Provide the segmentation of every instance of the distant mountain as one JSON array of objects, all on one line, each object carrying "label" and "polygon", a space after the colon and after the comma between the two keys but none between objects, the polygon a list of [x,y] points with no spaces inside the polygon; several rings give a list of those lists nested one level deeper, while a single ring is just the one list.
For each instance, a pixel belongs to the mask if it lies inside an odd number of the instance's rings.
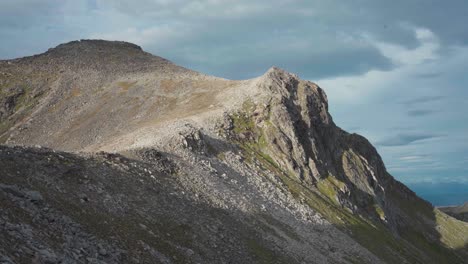
[{"label": "distant mountain", "polygon": [[467,202],[462,205],[458,206],[451,206],[443,207],[439,207],[439,210],[443,211],[445,213],[458,219],[462,221],[468,222],[468,202]]},{"label": "distant mountain", "polygon": [[450,217],[421,198],[389,174],[375,148],[362,136],[347,133],[335,125],[329,113],[326,93],[317,85],[274,67],[258,78],[234,81],[205,75],[176,65],[169,61],[145,52],[135,44],[97,40],[83,40],[63,44],[40,55],[0,62],[0,141],[5,144],[0,149],[0,232],[0,263],[231,263],[468,263],[468,224]]}]

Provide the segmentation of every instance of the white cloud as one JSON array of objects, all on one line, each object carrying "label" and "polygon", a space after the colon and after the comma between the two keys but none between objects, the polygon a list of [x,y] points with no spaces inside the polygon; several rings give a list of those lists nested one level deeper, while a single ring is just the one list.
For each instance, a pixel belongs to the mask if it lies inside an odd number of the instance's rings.
[{"label": "white cloud", "polygon": [[425,162],[429,162],[434,160],[428,155],[410,155],[408,156],[403,156],[399,158],[400,161],[414,163]]},{"label": "white cloud", "polygon": [[419,41],[419,46],[413,49],[408,48],[396,44],[379,41],[367,33],[362,34],[361,38],[349,37],[342,37],[348,41],[362,43],[362,45],[369,45],[378,49],[382,55],[390,59],[397,67],[389,71],[377,70],[372,70],[358,76],[348,76],[318,80],[318,84],[324,87],[331,98],[338,103],[360,103],[364,100],[369,100],[372,94],[388,88],[407,79],[412,73],[420,71],[421,67],[428,66],[435,60],[441,58],[438,54],[440,47],[438,39],[429,29],[419,28],[413,28],[414,34]]},{"label": "white cloud", "polygon": [[[339,124],[359,124],[363,128],[359,131],[374,143],[399,134],[418,132],[423,133],[442,134],[446,136],[437,140],[427,140],[414,144],[391,147],[379,146],[378,149],[391,173],[404,182],[421,182],[425,181],[438,182],[450,181],[467,182],[468,180],[462,172],[466,170],[466,164],[461,161],[466,151],[468,130],[460,121],[467,107],[463,100],[468,94],[460,81],[461,76],[466,76],[463,72],[468,56],[468,48],[463,46],[444,46],[438,37],[430,29],[412,27],[412,33],[418,44],[415,48],[381,41],[367,33],[357,37],[349,37],[346,41],[360,42],[364,45],[371,45],[377,48],[381,54],[390,59],[396,66],[390,70],[372,70],[360,75],[339,77],[321,80],[317,82],[328,93],[330,108],[335,120]],[[433,115],[408,116],[408,111],[418,103],[419,110],[432,111]]]},{"label": "white cloud", "polygon": [[125,29],[109,33],[97,33],[91,35],[90,38],[94,39],[117,40],[123,40],[134,43],[140,45],[146,45],[151,44],[155,47],[167,45],[167,44],[175,41],[181,38],[186,37],[190,34],[188,26],[176,25],[161,25],[142,29],[138,29],[134,27],[130,27]]},{"label": "white cloud", "polygon": [[389,43],[382,42],[370,39],[369,41],[386,57],[393,61],[397,65],[401,67],[414,66],[427,62],[431,60],[435,60],[439,58],[438,53],[440,46],[440,44],[437,38],[430,30],[421,28],[414,29],[416,39],[419,39],[420,44],[417,48],[413,49],[409,49],[402,46]]}]

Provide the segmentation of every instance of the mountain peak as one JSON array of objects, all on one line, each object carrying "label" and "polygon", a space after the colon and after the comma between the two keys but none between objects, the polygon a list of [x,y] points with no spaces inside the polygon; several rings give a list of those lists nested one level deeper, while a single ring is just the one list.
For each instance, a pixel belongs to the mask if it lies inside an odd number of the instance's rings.
[{"label": "mountain peak", "polygon": [[273,66],[269,68],[263,76],[267,78],[271,78],[276,79],[278,78],[283,79],[286,77],[298,79],[300,78],[295,74],[289,72],[283,69],[276,66]]},{"label": "mountain peak", "polygon": [[119,75],[130,72],[136,73],[161,71],[163,69],[169,71],[187,71],[183,67],[177,66],[168,60],[144,51],[140,46],[132,43],[121,41],[113,41],[89,39],[82,39],[61,44],[53,48],[51,48],[46,52],[38,55],[16,59],[14,61],[19,63],[26,67],[33,65],[36,67],[40,67],[50,72],[71,71],[72,73],[78,71],[92,71],[96,74],[103,73],[109,77],[109,73],[113,73]]},{"label": "mountain peak", "polygon": [[50,51],[57,50],[61,50],[68,49],[66,50],[75,49],[81,51],[96,49],[107,49],[118,50],[116,49],[125,50],[134,50],[143,51],[141,47],[135,44],[127,42],[121,41],[113,41],[94,39],[82,39],[80,40],[72,41],[58,45],[57,47],[48,50]]}]

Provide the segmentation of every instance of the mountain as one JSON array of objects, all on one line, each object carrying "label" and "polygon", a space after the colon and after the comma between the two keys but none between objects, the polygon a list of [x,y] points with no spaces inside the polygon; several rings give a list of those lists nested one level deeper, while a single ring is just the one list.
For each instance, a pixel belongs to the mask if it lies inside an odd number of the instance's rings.
[{"label": "mountain", "polygon": [[364,137],[344,131],[335,125],[329,112],[326,94],[318,85],[280,69],[273,67],[260,77],[248,80],[230,80],[209,76],[178,66],[167,60],[147,53],[135,44],[97,40],[81,40],[60,45],[40,55],[0,62],[0,139],[4,144],[0,149],[0,183],[1,215],[0,260],[6,263],[203,263],[468,263],[468,224],[450,217],[422,199],[388,173],[377,151]]},{"label": "mountain", "polygon": [[468,202],[467,202],[462,205],[458,206],[453,206],[439,207],[438,209],[449,215],[450,215],[462,221],[468,222]]}]

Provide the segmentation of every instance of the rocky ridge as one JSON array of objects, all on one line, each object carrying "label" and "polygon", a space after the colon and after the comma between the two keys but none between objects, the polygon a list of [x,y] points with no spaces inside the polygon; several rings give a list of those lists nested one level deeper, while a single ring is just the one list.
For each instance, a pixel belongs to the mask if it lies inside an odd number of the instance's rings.
[{"label": "rocky ridge", "polygon": [[[463,263],[467,256],[468,225],[446,215],[419,197],[389,174],[375,148],[362,136],[347,133],[335,125],[329,113],[325,92],[315,84],[274,67],[258,78],[242,81],[234,81],[208,76],[177,66],[166,60],[144,52],[137,45],[121,42],[85,40],[60,45],[41,55],[8,61],[0,61],[0,138],[8,145],[41,145],[52,149],[2,146],[0,163],[2,206],[2,231],[9,235],[0,239],[0,254],[7,263],[26,260],[83,262],[233,263],[240,259],[246,262],[271,263]],[[47,227],[40,222],[50,218],[63,219]],[[13,242],[23,245],[20,253],[10,246]],[[100,219],[92,219],[97,212]]]},{"label": "rocky ridge", "polygon": [[468,222],[468,202],[462,205],[458,206],[451,206],[443,207],[439,207],[439,209],[445,213],[454,217],[462,221]]}]

